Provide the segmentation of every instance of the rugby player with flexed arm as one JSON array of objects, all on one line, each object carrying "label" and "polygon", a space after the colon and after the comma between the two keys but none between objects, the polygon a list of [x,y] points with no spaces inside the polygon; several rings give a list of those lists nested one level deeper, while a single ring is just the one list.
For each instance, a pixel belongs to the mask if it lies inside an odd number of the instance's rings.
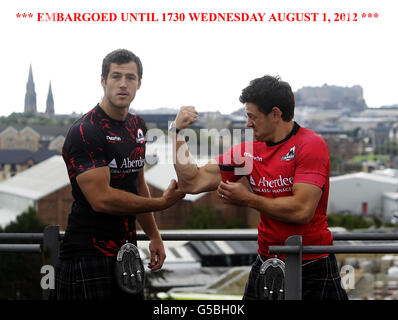
[{"label": "rugby player with flexed arm", "polygon": [[[195,194],[207,191],[217,190],[218,196],[224,203],[250,207],[258,210],[260,217],[258,228],[258,256],[252,267],[244,294],[244,299],[261,299],[263,294],[258,292],[256,280],[259,276],[260,266],[268,259],[275,257],[267,252],[270,245],[283,245],[288,237],[294,235],[302,235],[303,245],[332,245],[333,239],[328,227],[326,213],[328,200],[330,164],[328,147],[324,140],[314,132],[301,126],[293,120],[295,103],[294,95],[289,84],[278,77],[266,76],[254,80],[241,92],[240,101],[245,104],[247,119],[247,127],[253,130],[255,141],[242,143],[234,146],[225,153],[202,167],[198,167],[190,154],[183,134],[184,130],[197,120],[198,113],[193,106],[181,107],[171,127],[174,136],[175,168],[178,177],[179,185],[184,192]],[[334,254],[303,254],[302,269],[302,299],[347,300],[346,291],[342,288],[336,260]],[[252,190],[250,190],[238,181],[242,178],[247,178]],[[279,259],[284,260],[284,255],[278,255]]]}]

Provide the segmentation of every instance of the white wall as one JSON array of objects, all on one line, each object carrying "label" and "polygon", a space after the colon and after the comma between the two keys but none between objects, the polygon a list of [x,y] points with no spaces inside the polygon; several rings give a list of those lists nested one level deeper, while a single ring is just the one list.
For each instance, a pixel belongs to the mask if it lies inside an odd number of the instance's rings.
[{"label": "white wall", "polygon": [[16,217],[26,210],[30,206],[35,208],[36,204],[34,200],[10,194],[4,192],[0,192],[0,214],[3,216],[0,216],[0,225],[3,227],[7,225],[11,222],[15,220]]},{"label": "white wall", "polygon": [[25,198],[15,195],[0,192],[0,207],[2,208],[6,208],[13,211],[23,212],[25,210],[30,206],[34,207],[35,203],[32,199]]},{"label": "white wall", "polygon": [[362,173],[360,174],[348,175],[340,177],[334,177],[330,179],[330,189],[329,196],[328,213],[348,211],[354,214],[362,214],[362,203],[367,202],[368,206],[368,214],[375,214],[382,217],[383,207],[383,193],[388,192],[397,192],[398,184],[398,179],[387,178],[385,179],[379,177],[377,178],[369,178],[374,175]]},{"label": "white wall", "polygon": [[396,197],[390,197],[386,195],[384,196],[383,197],[383,220],[390,222],[393,215],[393,213],[397,213],[398,211],[398,198]]}]

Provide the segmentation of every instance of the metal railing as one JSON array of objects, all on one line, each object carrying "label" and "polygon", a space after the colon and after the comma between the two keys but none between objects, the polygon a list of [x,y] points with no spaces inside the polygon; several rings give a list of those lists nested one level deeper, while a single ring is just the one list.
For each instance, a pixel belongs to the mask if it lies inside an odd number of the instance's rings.
[{"label": "metal railing", "polygon": [[[302,246],[302,236],[291,236],[286,240],[285,245],[269,247],[269,254],[285,254],[285,300],[301,300],[302,254],[340,253],[363,254],[376,253],[380,254],[385,253],[398,253],[398,244],[364,245],[350,245],[316,246]],[[55,266],[59,253],[59,243],[63,236],[59,231],[59,226],[47,226],[43,233],[0,233],[0,240],[34,241],[41,242],[37,244],[0,244],[0,253],[4,252],[25,253],[38,253],[43,255],[43,263],[49,265]],[[218,240],[231,241],[257,241],[257,231],[250,233],[234,233],[233,231],[224,233],[200,232],[193,232],[182,231],[172,232],[165,231],[161,233],[162,237],[164,241],[203,241],[210,240],[214,241]],[[378,240],[391,241],[398,240],[398,232],[394,233],[372,233],[368,232],[360,233],[348,232],[346,233],[333,233],[333,238],[335,241],[344,240]],[[150,240],[144,233],[139,231],[137,234],[137,240]],[[48,292],[43,292],[43,299],[46,299]]]}]

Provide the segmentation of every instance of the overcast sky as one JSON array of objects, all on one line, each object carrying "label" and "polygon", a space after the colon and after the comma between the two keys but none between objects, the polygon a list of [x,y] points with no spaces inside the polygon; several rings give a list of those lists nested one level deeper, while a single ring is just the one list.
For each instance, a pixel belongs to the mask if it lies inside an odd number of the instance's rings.
[{"label": "overcast sky", "polygon": [[[98,0],[85,6],[82,1],[15,1],[1,1],[0,8],[2,73],[0,80],[2,99],[0,115],[7,115],[13,112],[23,112],[29,65],[32,65],[37,97],[37,110],[44,113],[49,84],[51,80],[56,113],[87,112],[101,99],[100,73],[103,56],[117,48],[126,48],[137,54],[143,62],[144,70],[142,86],[132,104],[133,108],[140,110],[164,107],[177,108],[183,105],[195,105],[199,111],[220,111],[228,114],[242,106],[238,100],[241,90],[254,78],[267,74],[278,75],[296,90],[304,86],[320,86],[324,84],[343,86],[361,85],[364,90],[364,97],[369,107],[397,104],[398,48],[396,37],[398,28],[397,1],[386,0],[342,1],[278,1],[273,4],[268,1],[166,1],[108,1]],[[47,13],[60,12],[65,13],[114,12],[119,20],[113,22],[37,22],[38,12]],[[265,13],[263,22],[190,22],[189,12],[226,13]],[[317,22],[269,22],[271,13],[301,12],[318,13]],[[121,13],[154,12],[158,22],[121,22]],[[185,13],[185,22],[161,22],[162,13]],[[335,12],[350,13],[351,21],[358,14],[356,22],[334,22]],[[34,18],[17,18],[16,13],[33,13]],[[362,18],[362,13],[378,13],[378,18]],[[323,22],[323,12],[331,19],[331,23]]]}]

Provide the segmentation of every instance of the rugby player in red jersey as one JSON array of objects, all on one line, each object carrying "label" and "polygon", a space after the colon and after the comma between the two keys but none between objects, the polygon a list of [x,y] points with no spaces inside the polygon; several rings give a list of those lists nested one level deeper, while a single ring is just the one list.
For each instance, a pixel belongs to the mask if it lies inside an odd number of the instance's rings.
[{"label": "rugby player in red jersey", "polygon": [[[295,103],[294,95],[289,84],[276,77],[266,76],[254,80],[241,92],[240,101],[245,104],[247,119],[247,127],[253,130],[255,141],[243,143],[234,146],[225,153],[202,167],[198,167],[190,154],[181,131],[196,121],[198,114],[194,107],[182,107],[171,127],[175,132],[175,168],[181,189],[187,193],[196,193],[215,190],[224,203],[250,207],[259,210],[260,220],[258,227],[258,256],[252,267],[244,294],[244,299],[261,299],[263,295],[258,293],[256,279],[258,279],[260,266],[268,259],[274,257],[267,252],[270,245],[283,245],[288,237],[294,235],[302,235],[303,245],[332,245],[333,239],[328,227],[326,213],[328,200],[330,164],[328,147],[324,140],[314,132],[301,126],[293,120]],[[302,281],[302,299],[324,299],[345,300],[348,296],[342,286],[334,254],[303,254]],[[251,187],[251,191],[238,180],[246,177]],[[283,260],[285,256],[281,255],[277,257]]]}]

